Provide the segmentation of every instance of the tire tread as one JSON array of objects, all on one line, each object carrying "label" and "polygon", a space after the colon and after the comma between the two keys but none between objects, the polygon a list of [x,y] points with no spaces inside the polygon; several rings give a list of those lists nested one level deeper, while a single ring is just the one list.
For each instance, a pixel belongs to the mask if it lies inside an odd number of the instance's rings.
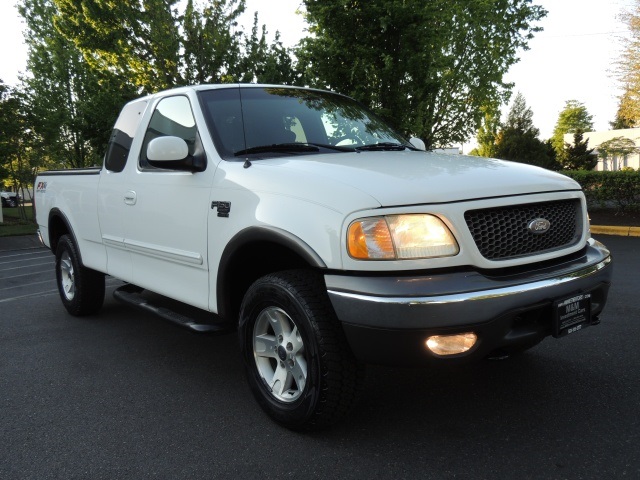
[{"label": "tire tread", "polygon": [[[105,274],[82,266],[77,247],[70,235],[63,235],[58,242],[56,250],[56,277],[59,291],[62,302],[69,313],[74,316],[84,316],[96,313],[101,309],[104,301],[105,291]],[[60,279],[60,258],[66,249],[74,265],[74,273],[76,289],[74,297],[71,301],[66,298],[62,290]]]},{"label": "tire tread", "polygon": [[341,325],[334,311],[326,292],[326,287],[320,274],[306,270],[291,270],[266,275],[254,283],[250,290],[251,291],[274,284],[294,295],[304,310],[315,332],[320,360],[320,397],[310,417],[301,425],[284,425],[295,430],[320,430],[335,424],[353,409],[359,398],[364,378],[364,366],[356,360],[349,346]]}]

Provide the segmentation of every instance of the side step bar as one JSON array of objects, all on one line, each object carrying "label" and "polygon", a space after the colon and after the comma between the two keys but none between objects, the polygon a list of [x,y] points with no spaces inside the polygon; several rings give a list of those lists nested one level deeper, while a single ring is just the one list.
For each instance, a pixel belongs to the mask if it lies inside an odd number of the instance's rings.
[{"label": "side step bar", "polygon": [[200,323],[195,319],[166,307],[153,304],[150,300],[142,296],[144,289],[131,284],[125,284],[114,291],[113,295],[116,300],[136,307],[144,311],[152,313],[179,326],[184,327],[193,332],[199,333],[220,334],[226,334],[235,330],[235,325],[228,323],[220,323],[216,324],[206,323]]}]

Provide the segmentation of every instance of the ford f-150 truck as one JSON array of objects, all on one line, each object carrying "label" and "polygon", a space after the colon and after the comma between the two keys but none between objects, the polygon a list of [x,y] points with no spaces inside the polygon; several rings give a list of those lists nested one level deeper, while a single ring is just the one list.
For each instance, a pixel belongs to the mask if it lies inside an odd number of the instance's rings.
[{"label": "ford f-150 truck", "polygon": [[40,173],[34,185],[40,237],[56,256],[56,273],[61,301],[71,315],[93,314],[103,306],[106,274],[122,281],[114,296],[199,332],[237,332],[250,387],[260,406],[276,421],[292,429],[321,428],[339,420],[355,403],[366,363],[402,366],[435,366],[523,352],[548,336],[560,338],[597,324],[606,301],[612,273],[610,252],[591,236],[585,198],[578,184],[565,176],[533,166],[491,159],[426,152],[419,139],[407,140],[352,99],[334,93],[295,87],[238,84],[183,87],[128,102],[118,117],[101,168]]}]

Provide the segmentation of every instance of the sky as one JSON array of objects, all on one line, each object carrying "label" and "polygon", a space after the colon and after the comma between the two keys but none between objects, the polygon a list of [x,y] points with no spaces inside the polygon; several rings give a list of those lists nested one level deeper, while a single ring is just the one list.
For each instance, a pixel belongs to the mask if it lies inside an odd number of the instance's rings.
[{"label": "sky", "polygon": [[[540,139],[550,138],[560,111],[568,100],[579,100],[593,116],[595,130],[607,130],[617,111],[617,98],[621,93],[614,74],[615,62],[622,50],[622,39],[626,34],[626,27],[619,17],[625,10],[629,10],[635,0],[534,0],[535,4],[542,5],[549,13],[538,25],[543,28],[529,43],[530,50],[520,52],[520,61],[511,67],[505,79],[514,83],[513,96],[521,91],[533,113],[533,124],[540,129]],[[278,30],[285,46],[293,46],[306,34],[304,19],[295,12],[301,8],[301,0],[246,0],[247,10],[241,21],[249,33],[253,20],[253,12],[258,11],[259,24],[266,24],[270,37]],[[0,45],[4,46],[0,55],[0,78],[9,84],[17,83],[18,72],[24,72],[26,63],[26,50],[22,38],[23,25],[14,6],[16,0],[0,0]],[[505,116],[509,106],[502,108]]]}]

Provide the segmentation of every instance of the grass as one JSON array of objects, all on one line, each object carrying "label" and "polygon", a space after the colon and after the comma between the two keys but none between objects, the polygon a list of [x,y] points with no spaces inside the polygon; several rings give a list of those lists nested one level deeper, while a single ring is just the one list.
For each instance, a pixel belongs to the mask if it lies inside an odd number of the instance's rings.
[{"label": "grass", "polygon": [[24,207],[27,220],[21,218],[21,208],[2,208],[3,218],[3,223],[0,223],[0,237],[24,235],[32,235],[36,233],[37,227],[34,222],[33,207],[29,205]]}]

